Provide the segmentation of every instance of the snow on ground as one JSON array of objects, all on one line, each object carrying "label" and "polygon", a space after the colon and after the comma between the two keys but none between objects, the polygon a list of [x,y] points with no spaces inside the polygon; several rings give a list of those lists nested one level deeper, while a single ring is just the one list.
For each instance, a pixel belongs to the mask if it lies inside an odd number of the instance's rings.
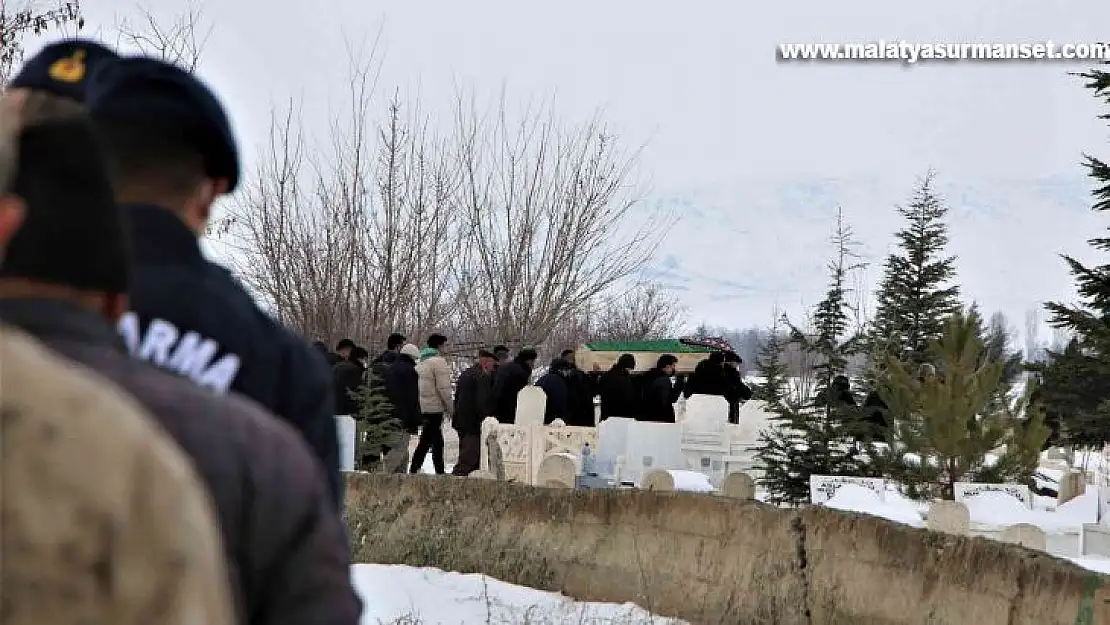
[{"label": "snow on ground", "polygon": [[352,567],[352,577],[365,605],[361,625],[395,624],[400,625],[469,625],[473,624],[508,625],[648,625],[682,625],[683,621],[654,617],[646,611],[632,604],[612,604],[577,602],[562,595],[514,585],[481,575],[453,573],[430,568],[419,568],[397,565],[357,564]]},{"label": "snow on ground", "polygon": [[906,500],[898,501],[891,501],[888,495],[888,501],[882,501],[876,493],[864,487],[853,484],[844,484],[837,489],[833,497],[822,505],[838,510],[868,514],[915,527],[924,527],[924,522],[918,510]]}]

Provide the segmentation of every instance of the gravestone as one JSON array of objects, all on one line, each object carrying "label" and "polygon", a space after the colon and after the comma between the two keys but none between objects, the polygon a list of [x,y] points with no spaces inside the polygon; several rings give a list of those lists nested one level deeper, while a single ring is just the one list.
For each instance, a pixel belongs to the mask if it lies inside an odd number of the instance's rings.
[{"label": "gravestone", "polygon": [[1001,541],[1040,551],[1046,551],[1047,547],[1047,540],[1045,532],[1039,527],[1031,524],[1024,523],[1020,523],[1005,527],[1000,537]]},{"label": "gravestone", "polygon": [[1001,484],[979,483],[955,482],[954,487],[955,501],[963,502],[972,497],[988,492],[1000,492],[1008,494],[1024,504],[1027,508],[1032,509],[1033,500],[1031,491],[1027,486],[1019,484]]},{"label": "gravestone", "polygon": [[564,488],[573,488],[575,484],[576,466],[574,457],[568,454],[555,454],[545,457],[540,464],[536,480],[537,486]]},{"label": "gravestone", "polygon": [[685,402],[685,412],[683,422],[699,421],[711,423],[727,423],[728,419],[729,407],[727,400],[721,396],[715,395],[693,394]]},{"label": "gravestone", "polygon": [[658,469],[687,469],[688,462],[682,448],[682,426],[678,424],[631,421],[628,425],[622,480],[638,483],[647,471]]},{"label": "gravestone", "polygon": [[656,491],[675,491],[675,483],[674,478],[670,472],[666,470],[656,469],[645,473],[641,482],[640,488],[643,490]]},{"label": "gravestone", "polygon": [[518,394],[515,420],[515,424],[521,426],[534,426],[543,425],[546,408],[546,395],[541,387],[530,385],[523,388]]},{"label": "gravestone", "polygon": [[484,471],[494,476],[494,479],[501,480],[505,480],[506,478],[502,452],[498,439],[498,432],[496,427],[490,428],[487,424],[483,424],[486,452],[485,456],[488,469]]},{"label": "gravestone", "polygon": [[357,430],[355,420],[351,417],[347,415],[339,415],[335,417],[339,447],[339,467],[341,471],[353,471],[355,463],[356,435]]},{"label": "gravestone", "polygon": [[755,499],[755,483],[751,476],[745,473],[730,473],[726,477],[722,485],[721,492],[724,496],[741,500],[751,500]]},{"label": "gravestone", "polygon": [[943,500],[934,502],[930,505],[927,515],[926,526],[929,530],[961,535],[967,535],[970,531],[971,522],[969,509],[961,502]]},{"label": "gravestone", "polygon": [[1072,471],[1062,475],[1058,487],[1057,505],[1061,505],[1085,493],[1086,485],[1085,476],[1080,472]]},{"label": "gravestone", "polygon": [[1081,529],[1079,556],[1091,556],[1103,558],[1110,558],[1110,527],[1099,523],[1093,523],[1091,524],[1083,524]]},{"label": "gravestone", "polygon": [[810,502],[814,505],[824,504],[832,498],[840,487],[846,484],[851,484],[865,488],[872,491],[878,496],[880,501],[885,501],[886,481],[880,478],[870,478],[843,476],[811,475],[810,480]]}]

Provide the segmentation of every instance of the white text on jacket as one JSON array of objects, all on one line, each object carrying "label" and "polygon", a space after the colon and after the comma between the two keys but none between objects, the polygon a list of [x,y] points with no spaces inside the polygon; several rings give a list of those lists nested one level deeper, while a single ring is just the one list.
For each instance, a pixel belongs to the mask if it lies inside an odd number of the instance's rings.
[{"label": "white text on jacket", "polygon": [[133,356],[187,377],[200,386],[222,393],[229,390],[242,364],[236,354],[226,354],[216,359],[221,347],[215,340],[204,337],[193,331],[182,333],[173,323],[157,318],[151,320],[144,333],[140,335],[138,318],[134,312],[128,312],[120,320],[117,328]]}]

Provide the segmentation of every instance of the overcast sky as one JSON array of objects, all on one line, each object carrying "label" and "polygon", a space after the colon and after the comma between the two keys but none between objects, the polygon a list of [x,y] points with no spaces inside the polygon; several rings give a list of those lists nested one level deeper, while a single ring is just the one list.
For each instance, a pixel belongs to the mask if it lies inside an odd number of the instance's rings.
[{"label": "overcast sky", "polygon": [[[214,27],[199,73],[218,89],[234,119],[248,162],[264,137],[271,103],[302,97],[307,125],[322,130],[342,93],[347,72],[345,41],[370,42],[381,28],[384,43],[381,91],[417,94],[431,112],[447,112],[457,85],[491,95],[506,85],[514,102],[556,95],[557,109],[569,119],[582,119],[599,108],[630,145],[646,143],[640,169],[651,181],[649,200],[680,210],[683,216],[655,263],[655,275],[677,289],[691,309],[691,320],[739,327],[767,323],[776,305],[796,316],[821,296],[833,214],[839,204],[863,241],[865,255],[880,264],[898,224],[891,206],[907,197],[918,175],[933,167],[952,208],[952,237],[965,294],[989,310],[1005,310],[1018,325],[1024,312],[1046,298],[1071,297],[1070,281],[1056,254],[1065,250],[1088,257],[1083,243],[1107,222],[1091,214],[1080,158],[1084,151],[1110,155],[1098,104],[1068,71],[1087,69],[1088,63],[1042,62],[944,63],[904,67],[896,63],[780,64],[775,59],[776,43],[889,39],[950,42],[1097,41],[1110,21],[1110,2],[1096,0],[969,0],[927,3],[803,0],[757,4],[720,0],[679,3],[656,0],[564,0],[560,2],[417,0],[384,3],[346,0],[208,0],[203,11]],[[87,24],[110,35],[113,22],[136,14],[131,1],[86,0]],[[158,0],[147,5],[167,20],[186,5],[178,0]]]}]

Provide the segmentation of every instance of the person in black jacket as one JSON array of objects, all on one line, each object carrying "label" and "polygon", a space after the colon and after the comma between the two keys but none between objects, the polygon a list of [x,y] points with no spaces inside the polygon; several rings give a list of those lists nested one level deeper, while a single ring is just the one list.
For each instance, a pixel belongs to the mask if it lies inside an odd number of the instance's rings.
[{"label": "person in black jacket", "polygon": [[352,357],[352,353],[358,346],[351,338],[345,338],[338,341],[335,348],[335,353],[338,359],[335,364],[344,360],[348,360]]},{"label": "person in black jacket", "polygon": [[459,435],[459,451],[458,460],[452,470],[452,475],[465,477],[480,467],[481,449],[481,423],[489,414],[493,384],[492,373],[496,366],[496,356],[491,352],[481,349],[476,363],[461,373],[457,380],[453,402],[452,426]]},{"label": "person in black jacket", "polygon": [[725,358],[723,352],[712,352],[708,357],[697,364],[692,374],[687,379],[683,394],[688,399],[695,394],[726,396],[728,392],[728,386],[725,378],[724,367]]},{"label": "person in black jacket", "polygon": [[744,383],[740,368],[743,361],[739,355],[732,351],[726,351],[723,355],[724,360],[722,370],[725,391],[724,395],[729,405],[728,422],[736,424],[739,420],[739,408],[741,403],[750,400],[753,395],[752,389]]},{"label": "person in black jacket", "polygon": [[297,428],[319,457],[336,507],[341,505],[337,431],[331,373],[324,358],[307,342],[267,315],[229,271],[206,260],[197,239],[205,232],[216,199],[235,190],[241,174],[237,148],[224,110],[212,92],[184,69],[152,58],[131,57],[103,63],[89,76],[85,104],[105,148],[118,200],[127,214],[137,265],[130,296],[131,310],[121,319],[119,328],[132,354],[218,392],[237,391],[255,400]]},{"label": "person in black jacket", "polygon": [[[250,625],[331,623],[358,625],[361,603],[350,582],[347,538],[313,454],[296,431],[253,402],[233,394],[218,396],[188,381],[129,356],[114,324],[127,309],[127,293],[133,267],[127,253],[127,235],[101,162],[92,128],[81,117],[61,116],[30,124],[22,131],[18,172],[14,190],[27,205],[26,220],[9,246],[0,270],[0,319],[31,334],[62,355],[91,368],[131,394],[192,459],[215,504],[239,623]],[[33,118],[35,106],[24,112]]]},{"label": "person in black jacket", "polygon": [[596,413],[594,399],[597,394],[595,380],[577,367],[575,352],[568,349],[561,352],[560,357],[572,366],[566,379],[568,390],[568,414],[566,418],[566,423],[571,426],[592,427],[596,426]]},{"label": "person in black jacket", "polygon": [[359,413],[360,403],[357,399],[357,393],[365,381],[367,366],[365,362],[369,354],[365,348],[356,346],[348,352],[348,357],[336,364],[333,368],[333,374],[335,394],[335,402],[337,413],[341,415],[355,416]]},{"label": "person in black jacket", "polygon": [[510,424],[515,423],[518,394],[529,382],[538,354],[532,348],[523,348],[513,360],[500,366],[494,374],[494,386],[492,396],[492,408],[491,412],[501,423]]},{"label": "person in black jacket", "polygon": [[420,349],[412,344],[405,344],[384,369],[383,374],[386,393],[393,407],[394,415],[399,421],[403,429],[396,444],[387,448],[383,470],[388,473],[406,473],[408,468],[409,444],[411,436],[418,433],[422,420],[419,398],[419,377],[416,370],[416,365],[420,355]]},{"label": "person in black jacket", "polygon": [[570,395],[568,381],[569,376],[574,368],[572,364],[561,358],[556,358],[551,362],[547,371],[535,384],[545,392],[546,399],[544,425],[550,425],[555,419],[560,419],[567,423],[569,412],[569,399]]},{"label": "person in black jacket", "polygon": [[618,417],[635,418],[638,412],[638,405],[631,373],[636,367],[635,357],[630,354],[622,354],[611,369],[600,376],[598,383],[598,392],[600,399],[600,420],[604,420],[610,417]]},{"label": "person in black jacket", "polygon": [[642,393],[641,408],[636,418],[641,421],[668,423],[676,423],[674,404],[680,397],[683,389],[681,383],[675,385],[672,381],[678,360],[675,356],[667,354],[659,357],[656,366],[644,374],[641,384]]}]

